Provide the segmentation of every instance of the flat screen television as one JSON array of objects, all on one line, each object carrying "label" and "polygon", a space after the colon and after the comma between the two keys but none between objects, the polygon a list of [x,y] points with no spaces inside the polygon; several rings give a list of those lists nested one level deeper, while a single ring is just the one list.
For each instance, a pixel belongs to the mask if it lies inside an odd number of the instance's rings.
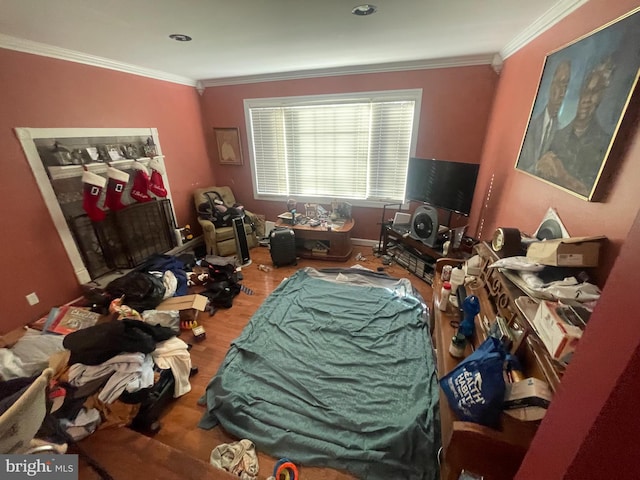
[{"label": "flat screen television", "polygon": [[476,183],[479,165],[459,162],[431,159],[412,158],[409,159],[405,193],[406,199],[426,203],[436,207],[468,215],[470,211]]}]

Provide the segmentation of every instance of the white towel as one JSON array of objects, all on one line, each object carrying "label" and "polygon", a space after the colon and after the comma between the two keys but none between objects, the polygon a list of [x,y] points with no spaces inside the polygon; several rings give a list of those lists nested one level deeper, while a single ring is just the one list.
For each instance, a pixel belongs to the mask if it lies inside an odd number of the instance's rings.
[{"label": "white towel", "polygon": [[187,344],[177,337],[173,337],[165,341],[157,343],[156,348],[151,354],[155,363],[159,368],[164,369],[170,368],[175,380],[174,397],[178,397],[188,393],[191,389],[189,379],[191,368],[191,360]]}]

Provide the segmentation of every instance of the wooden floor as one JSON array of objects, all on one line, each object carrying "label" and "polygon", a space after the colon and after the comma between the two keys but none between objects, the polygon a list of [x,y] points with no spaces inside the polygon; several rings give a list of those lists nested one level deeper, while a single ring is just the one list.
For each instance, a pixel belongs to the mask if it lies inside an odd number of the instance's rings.
[{"label": "wooden floor", "polygon": [[[236,441],[219,427],[211,430],[204,430],[196,427],[206,407],[198,406],[198,399],[204,394],[206,386],[219,367],[231,343],[240,333],[250,318],[266,298],[283,279],[291,275],[298,269],[304,267],[324,268],[337,266],[345,267],[357,264],[372,270],[382,267],[389,275],[400,278],[409,278],[427,302],[431,302],[432,295],[430,286],[396,264],[383,266],[380,259],[374,256],[371,247],[355,246],[351,260],[342,263],[300,259],[297,265],[277,268],[272,267],[269,251],[266,247],[258,247],[251,250],[252,263],[242,269],[243,285],[253,290],[253,296],[242,292],[235,298],[232,308],[218,311],[211,317],[205,312],[201,313],[198,320],[206,328],[206,339],[195,343],[190,333],[181,335],[181,339],[193,344],[191,351],[193,365],[199,367],[199,373],[191,379],[192,391],[172,403],[161,418],[162,428],[153,439],[207,463],[211,452],[218,444]],[[306,480],[345,480],[355,478],[342,471],[300,466],[300,477]],[[264,480],[270,475],[277,460],[258,452],[260,470],[259,479]],[[267,272],[257,269],[262,263],[272,269]],[[131,478],[137,478],[141,473],[131,471]],[[355,256],[360,253],[365,259],[356,261]]]}]

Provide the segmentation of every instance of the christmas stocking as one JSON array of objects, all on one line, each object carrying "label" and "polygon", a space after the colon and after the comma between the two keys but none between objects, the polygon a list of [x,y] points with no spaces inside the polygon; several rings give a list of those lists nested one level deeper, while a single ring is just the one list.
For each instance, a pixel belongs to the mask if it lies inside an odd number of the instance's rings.
[{"label": "christmas stocking", "polygon": [[162,176],[165,172],[162,166],[159,161],[154,157],[149,163],[149,167],[151,170],[151,174],[150,178],[149,189],[152,193],[158,197],[163,197],[163,198],[167,196],[167,190],[165,189]]},{"label": "christmas stocking", "polygon": [[105,211],[98,207],[98,202],[103,189],[106,183],[106,179],[94,173],[88,171],[84,171],[82,176],[83,188],[83,208],[93,222],[97,222],[103,220],[105,217]]},{"label": "christmas stocking", "polygon": [[129,180],[129,174],[125,172],[108,166],[107,171],[108,178],[107,189],[105,202],[105,206],[114,211],[117,211],[127,206],[122,203],[123,191]]},{"label": "christmas stocking", "polygon": [[150,180],[147,168],[142,164],[138,162],[135,162],[135,167],[136,171],[131,192],[131,197],[135,199],[136,201],[141,203],[150,201],[152,198],[148,193]]}]

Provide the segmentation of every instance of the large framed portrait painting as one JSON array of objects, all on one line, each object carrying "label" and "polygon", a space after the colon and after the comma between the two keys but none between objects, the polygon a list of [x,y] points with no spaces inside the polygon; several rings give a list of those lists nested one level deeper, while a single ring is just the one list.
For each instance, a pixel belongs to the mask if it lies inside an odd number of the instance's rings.
[{"label": "large framed portrait painting", "polygon": [[540,82],[518,158],[516,168],[586,200],[592,201],[596,187],[609,156],[613,143],[638,80],[640,65],[640,8],[546,56]]}]

